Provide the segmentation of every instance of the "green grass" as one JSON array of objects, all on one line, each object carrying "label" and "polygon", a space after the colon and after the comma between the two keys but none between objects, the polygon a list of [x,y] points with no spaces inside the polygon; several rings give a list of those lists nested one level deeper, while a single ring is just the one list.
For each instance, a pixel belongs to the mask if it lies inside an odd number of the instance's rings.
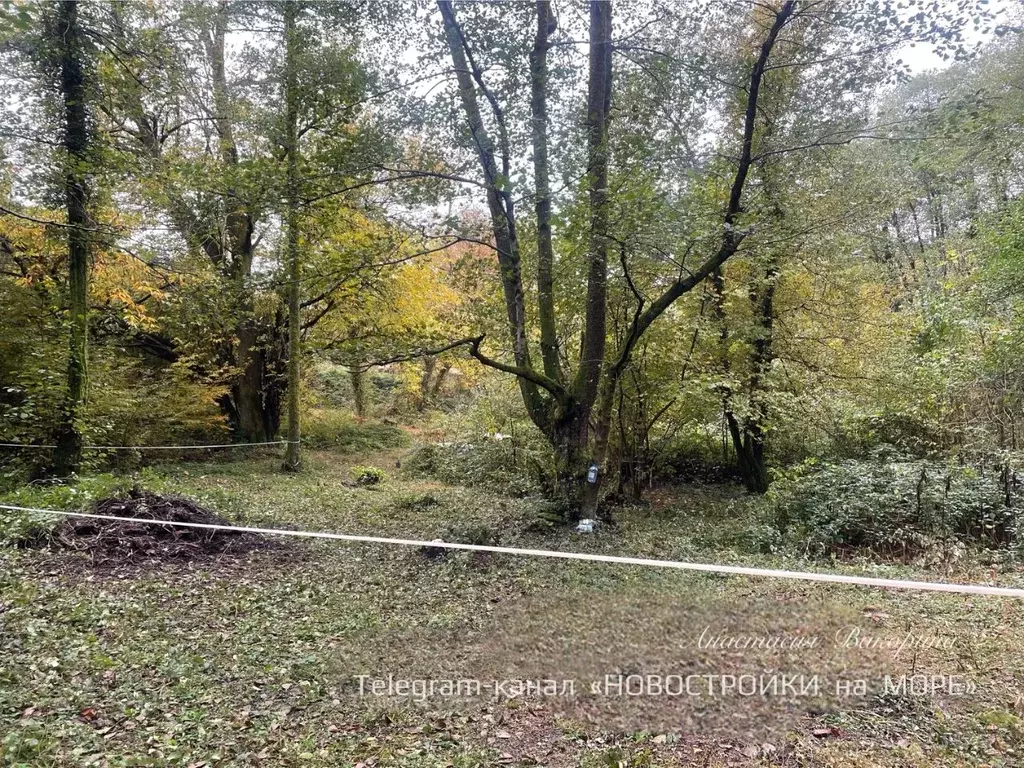
[{"label": "green grass", "polygon": [[[242,560],[95,572],[68,554],[0,546],[0,765],[271,765],[275,766],[722,765],[872,766],[877,765],[1019,765],[1024,748],[1019,697],[1023,692],[1022,613],[1016,601],[900,593],[574,562],[458,553],[435,560],[412,548],[305,541],[283,552],[255,553]],[[276,454],[232,462],[161,466],[127,477],[84,478],[75,489],[28,487],[3,497],[10,504],[72,508],[131,485],[188,495],[228,518],[246,524],[417,538],[492,536],[506,545],[809,568],[793,555],[758,556],[749,543],[749,508],[734,489],[685,489],[657,494],[653,506],[620,511],[617,527],[586,536],[563,530],[542,534],[531,528],[538,502],[411,477],[393,466],[403,450],[381,454],[315,453],[298,476],[281,473]],[[593,696],[587,686],[609,674],[762,674],[765,670],[879,679],[886,674],[963,674],[979,686],[973,695],[893,701],[873,695],[848,701],[727,697],[711,700]],[[828,638],[850,626],[895,636],[910,631],[953,637],[954,645],[893,658],[891,653],[826,647],[813,653],[717,651],[698,647],[704,626],[728,633],[801,633]],[[359,695],[358,675],[428,679],[575,678],[578,697],[460,698],[436,696],[425,701]],[[997,576],[979,563],[965,562],[949,573],[923,572],[906,565],[870,566],[875,574],[967,580]],[[352,483],[352,466],[379,466],[386,477],[373,487]],[[49,524],[5,514],[6,530]],[[1001,584],[1024,585],[1018,572],[998,574]]]}]

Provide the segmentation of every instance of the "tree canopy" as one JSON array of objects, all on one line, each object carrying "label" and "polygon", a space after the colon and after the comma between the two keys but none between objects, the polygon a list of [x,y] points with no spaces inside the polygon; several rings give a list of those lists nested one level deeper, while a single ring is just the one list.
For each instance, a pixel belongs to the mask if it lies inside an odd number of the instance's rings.
[{"label": "tree canopy", "polygon": [[[809,457],[869,450],[882,442],[911,452],[987,454],[1017,448],[1021,399],[1022,134],[1024,61],[1019,17],[984,3],[778,2],[509,3],[119,2],[104,4],[37,1],[6,6],[0,19],[0,53],[4,61],[0,185],[0,429],[10,442],[59,445],[53,455],[11,458],[62,476],[99,457],[81,446],[226,439],[241,443],[288,441],[290,468],[300,467],[301,421],[326,369],[345,369],[354,411],[365,417],[365,375],[387,371],[415,414],[441,408],[445,386],[474,392],[514,385],[519,397],[503,406],[551,452],[543,483],[570,515],[591,512],[613,487],[636,494],[653,475],[688,460],[732,464],[751,491],[764,493],[777,473]],[[927,49],[943,67],[921,72],[912,61]]]}]

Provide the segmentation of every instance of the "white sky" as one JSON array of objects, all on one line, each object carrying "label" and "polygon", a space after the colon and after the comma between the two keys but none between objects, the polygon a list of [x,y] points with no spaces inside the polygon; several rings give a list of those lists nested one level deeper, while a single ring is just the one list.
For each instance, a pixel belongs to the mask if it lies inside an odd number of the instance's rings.
[{"label": "white sky", "polygon": [[[908,46],[900,51],[899,55],[910,67],[913,74],[918,74],[933,69],[943,69],[954,63],[950,60],[944,60],[939,56],[935,54],[931,46],[917,45],[913,47]],[[1022,5],[1022,0],[990,0],[987,8],[997,16],[993,26],[1006,22],[1007,18],[1014,8],[1020,9]],[[980,31],[976,31],[969,25],[963,32],[969,43],[986,42],[994,36],[992,32],[984,36]],[[955,4],[949,0],[942,0],[942,4],[953,6]]]}]

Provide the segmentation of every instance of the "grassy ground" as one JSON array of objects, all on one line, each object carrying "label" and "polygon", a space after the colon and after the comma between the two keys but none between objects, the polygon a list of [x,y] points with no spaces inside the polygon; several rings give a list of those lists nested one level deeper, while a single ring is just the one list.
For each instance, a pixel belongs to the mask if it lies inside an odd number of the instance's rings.
[{"label": "grassy ground", "polygon": [[[883,591],[553,560],[458,554],[437,558],[416,549],[304,540],[280,549],[199,563],[96,570],[80,557],[44,549],[0,549],[0,765],[574,766],[771,765],[832,766],[1024,765],[1024,608],[1019,601]],[[277,457],[161,467],[145,471],[140,482],[152,490],[187,494],[227,518],[246,524],[421,538],[498,538],[502,544],[709,561],[766,564],[746,545],[746,504],[732,488],[678,489],[658,493],[650,509],[622,510],[617,525],[592,535],[533,531],[534,503],[407,476],[393,467],[403,448],[354,460],[326,452],[311,455],[301,475],[281,474]],[[635,695],[638,677],[618,695],[603,695],[591,685],[628,676],[713,676],[692,695]],[[27,488],[6,496],[7,503],[79,506],[130,481],[108,477],[84,481],[77,492]],[[967,561],[939,574],[894,566],[870,568],[873,575],[994,581],[1024,587],[1024,574]],[[787,637],[786,648],[715,648],[710,637]],[[374,695],[391,680],[434,680],[433,696]],[[885,691],[885,676],[934,675],[935,691]],[[517,696],[517,684],[503,680],[575,680],[575,696],[561,696],[544,684]],[[729,686],[729,676],[766,685],[784,675],[803,688],[745,692]],[[388,475],[378,487],[353,485],[353,464],[380,466]],[[452,696],[447,680],[481,680],[479,696]],[[836,682],[865,680],[858,695],[836,696]],[[769,565],[810,568],[792,557],[772,556]],[[25,520],[8,517],[7,533],[26,528]]]}]

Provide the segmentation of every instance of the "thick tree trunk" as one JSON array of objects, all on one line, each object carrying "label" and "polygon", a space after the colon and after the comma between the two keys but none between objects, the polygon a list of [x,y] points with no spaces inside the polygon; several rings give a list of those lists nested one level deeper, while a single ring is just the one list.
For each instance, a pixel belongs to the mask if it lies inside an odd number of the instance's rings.
[{"label": "thick tree trunk", "polygon": [[561,415],[554,423],[547,435],[555,454],[555,465],[552,479],[554,487],[547,489],[548,493],[564,507],[563,512],[567,520],[580,519],[584,500],[587,469],[588,427],[580,411],[577,409]]},{"label": "thick tree trunk", "polygon": [[235,355],[240,364],[241,371],[232,384],[230,390],[230,402],[221,401],[227,414],[236,440],[240,442],[263,442],[276,440],[280,425],[281,403],[283,393],[280,354],[260,333],[261,329],[255,321],[251,320],[242,324],[237,331],[238,342]]},{"label": "thick tree trunk", "polygon": [[581,356],[575,389],[582,408],[589,414],[601,387],[601,375],[605,365],[607,294],[608,228],[608,125],[612,87],[611,0],[592,0],[590,7],[590,49],[587,127],[588,137],[588,174],[590,221],[587,290]]},{"label": "thick tree trunk", "polygon": [[289,339],[288,348],[288,442],[283,468],[287,471],[298,471],[300,467],[300,415],[299,411],[301,314],[300,303],[299,201],[298,196],[299,169],[298,100],[297,65],[298,43],[296,30],[297,4],[290,1],[283,6],[284,13],[286,58],[285,65],[285,91],[288,159],[287,164],[287,210],[286,215],[288,276]]},{"label": "thick tree trunk", "polygon": [[82,34],[78,19],[78,3],[73,0],[60,2],[53,39],[60,49],[60,87],[64,110],[64,148],[66,152],[64,176],[64,190],[68,229],[68,291],[70,330],[66,393],[56,438],[57,446],[54,457],[54,472],[62,478],[78,470],[81,461],[82,441],[79,424],[87,388],[87,307],[89,244],[86,174],[89,144],[86,105],[86,85],[82,57]]},{"label": "thick tree trunk", "polygon": [[766,493],[769,488],[769,480],[765,455],[764,436],[761,427],[752,419],[744,419],[742,426],[731,410],[727,407],[725,414],[730,433],[730,437],[737,459],[737,465],[743,482],[748,491],[759,494]]},{"label": "thick tree trunk", "polygon": [[765,380],[774,359],[773,339],[774,329],[774,297],[779,269],[773,258],[766,270],[762,285],[751,287],[750,296],[759,325],[753,345],[752,366],[748,387],[750,414],[745,421],[744,447],[748,471],[746,481],[748,489],[756,493],[766,493],[769,485],[765,454],[764,426],[768,416],[764,394]]},{"label": "thick tree trunk", "polygon": [[575,390],[579,395],[580,422],[585,430],[596,400],[598,400],[597,418],[590,464],[597,467],[596,477],[589,476],[584,484],[580,514],[585,517],[595,516],[600,497],[600,489],[606,470],[605,464],[614,395],[620,370],[617,366],[606,367],[605,358],[606,336],[608,236],[608,168],[609,164],[608,127],[612,87],[612,47],[611,43],[612,7],[610,0],[592,0],[590,7],[590,48],[587,128],[588,134],[588,169],[590,216],[590,235],[588,277],[584,328],[580,363]]},{"label": "thick tree trunk", "polygon": [[582,513],[583,517],[594,517],[597,513],[604,476],[607,472],[607,457],[615,394],[618,388],[621,371],[617,366],[613,366],[603,379],[597,407],[592,450],[592,464],[597,466],[597,476],[593,482],[588,481],[585,486],[583,498]]}]

